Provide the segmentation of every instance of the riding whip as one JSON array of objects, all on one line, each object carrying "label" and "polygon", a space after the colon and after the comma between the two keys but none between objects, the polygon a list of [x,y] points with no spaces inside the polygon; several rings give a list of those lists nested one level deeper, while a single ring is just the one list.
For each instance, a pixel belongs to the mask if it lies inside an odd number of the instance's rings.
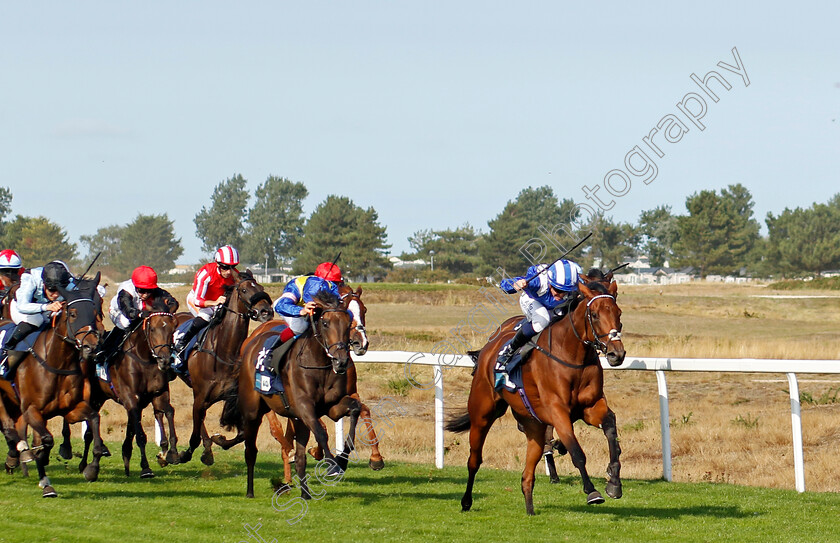
[{"label": "riding whip", "polygon": [[585,242],[588,238],[592,236],[593,232],[591,232],[578,242],[578,243],[568,250],[561,256],[549,265],[541,270],[529,276],[525,277],[526,282],[530,281],[536,277],[540,275],[552,267],[553,265],[561,260]]}]

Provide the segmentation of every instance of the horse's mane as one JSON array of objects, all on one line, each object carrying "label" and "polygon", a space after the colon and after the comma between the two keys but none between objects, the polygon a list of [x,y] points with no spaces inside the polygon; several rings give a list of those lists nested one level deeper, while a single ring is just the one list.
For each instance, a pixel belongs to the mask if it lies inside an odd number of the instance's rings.
[{"label": "horse's mane", "polygon": [[330,291],[320,290],[313,296],[313,300],[317,302],[325,309],[335,309],[339,308],[341,304],[341,300]]},{"label": "horse's mane", "polygon": [[601,281],[605,279],[605,275],[601,269],[596,267],[592,267],[587,273],[586,275],[592,282]]}]

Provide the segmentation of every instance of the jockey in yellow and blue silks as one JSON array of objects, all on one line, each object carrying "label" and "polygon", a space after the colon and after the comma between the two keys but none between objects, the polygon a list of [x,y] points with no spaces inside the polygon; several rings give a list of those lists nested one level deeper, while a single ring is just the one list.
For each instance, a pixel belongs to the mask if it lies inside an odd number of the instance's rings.
[{"label": "jockey in yellow and blue silks", "polygon": [[286,286],[283,293],[274,305],[274,311],[283,317],[291,331],[281,335],[281,341],[285,342],[293,335],[300,335],[310,326],[308,317],[312,315],[317,306],[313,300],[316,294],[321,291],[327,291],[340,298],[337,282],[341,281],[341,271],[334,263],[322,263],[316,270],[315,275],[300,276],[290,281]]},{"label": "jockey in yellow and blue silks", "polygon": [[549,267],[545,264],[530,267],[524,276],[511,279],[506,279],[501,282],[500,288],[507,293],[521,292],[520,305],[526,318],[518,327],[516,334],[499,352],[496,367],[496,372],[503,372],[507,383],[506,365],[517,351],[526,344],[529,340],[548,326],[552,320],[563,316],[577,295],[579,276],[582,272],[579,265],[569,260],[559,260]]}]

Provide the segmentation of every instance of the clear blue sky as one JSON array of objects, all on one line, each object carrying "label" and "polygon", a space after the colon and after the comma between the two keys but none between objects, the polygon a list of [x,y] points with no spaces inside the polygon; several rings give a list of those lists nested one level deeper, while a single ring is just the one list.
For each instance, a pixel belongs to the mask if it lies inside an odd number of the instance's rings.
[{"label": "clear blue sky", "polygon": [[[703,132],[692,125],[679,143],[663,144],[657,178],[647,186],[638,179],[608,213],[622,221],[636,221],[640,212],[665,203],[682,213],[686,195],[741,182],[753,193],[758,221],[770,211],[824,201],[840,190],[840,48],[837,44],[838,3],[708,2],[677,7],[673,1],[625,4],[536,2],[518,5],[508,2],[133,2],[76,2],[6,3],[0,13],[0,165],[3,185],[13,189],[13,213],[48,216],[66,228],[73,242],[105,225],[129,223],[139,213],[168,213],[185,247],[182,263],[203,259],[192,220],[221,180],[240,172],[253,189],[271,173],[305,183],[310,192],[304,210],[309,213],[329,194],[349,195],[360,207],[374,206],[397,254],[409,248],[406,238],[419,229],[454,227],[465,222],[482,229],[525,186],[551,185],[559,196],[586,202],[581,186],[599,184],[667,113],[678,114],[677,101],[698,89],[688,76],[717,70],[733,87],[707,106]],[[716,66],[720,60],[734,66],[732,48],[736,46],[751,84]]]}]

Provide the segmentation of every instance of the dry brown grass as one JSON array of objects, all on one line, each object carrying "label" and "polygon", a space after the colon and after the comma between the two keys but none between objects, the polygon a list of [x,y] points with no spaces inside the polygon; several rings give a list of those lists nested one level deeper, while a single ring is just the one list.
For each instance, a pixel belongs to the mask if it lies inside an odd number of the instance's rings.
[{"label": "dry brown grass", "polygon": [[[630,356],[840,359],[840,297],[822,299],[773,299],[752,297],[775,293],[755,286],[686,285],[670,287],[623,287],[618,301],[622,308],[626,347]],[[668,373],[674,478],[678,481],[710,481],[784,488],[794,488],[789,399],[784,376],[769,374]],[[428,350],[464,322],[470,309],[485,299],[474,290],[445,293],[366,293],[372,350]],[[633,478],[659,478],[662,473],[659,411],[655,374],[649,372],[607,371],[604,380],[609,402],[617,415],[622,449],[623,476]],[[396,398],[409,414],[404,416],[385,410],[395,425],[391,429],[380,423],[383,456],[389,459],[431,463],[434,458],[433,392],[407,388],[401,365],[359,365],[359,386],[362,397],[370,406],[385,395]],[[827,400],[840,384],[840,376],[800,376],[800,390],[821,403],[802,405],[807,490],[840,492],[840,467],[835,459],[840,455],[840,405]],[[485,465],[508,469],[522,469],[526,441],[508,413],[492,428],[485,450]],[[587,455],[590,474],[600,477],[609,459],[603,432],[578,422],[576,431]],[[450,369],[445,372],[446,409],[450,414],[466,405],[471,379],[468,370]],[[188,437],[191,392],[178,381],[172,386],[182,445]],[[106,440],[122,439],[125,416],[121,406],[108,402],[103,427]],[[464,465],[468,454],[468,436],[446,433],[447,464]],[[461,326],[458,333],[474,348],[482,346],[487,334]],[[260,450],[279,450],[265,429],[259,439]],[[208,430],[216,432],[220,406],[216,405],[208,417]],[[558,460],[560,473],[576,474],[568,458]],[[180,300],[184,298],[188,288],[171,289]],[[273,298],[280,294],[280,285],[268,288]],[[513,309],[499,318],[519,313]],[[144,421],[151,432],[150,415]]]}]

